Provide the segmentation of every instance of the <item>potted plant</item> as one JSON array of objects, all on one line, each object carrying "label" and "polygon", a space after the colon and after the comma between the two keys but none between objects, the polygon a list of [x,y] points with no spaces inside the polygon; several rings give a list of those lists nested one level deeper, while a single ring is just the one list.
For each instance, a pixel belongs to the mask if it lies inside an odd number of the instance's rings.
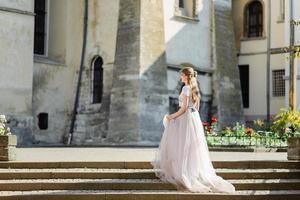
[{"label": "potted plant", "polygon": [[300,113],[298,110],[282,109],[281,110],[275,117],[271,127],[272,131],[277,132],[279,133],[281,137],[287,139],[287,143],[288,147],[287,152],[287,158],[290,160],[300,160]]},{"label": "potted plant", "polygon": [[7,125],[7,121],[5,115],[0,115],[0,161],[8,161],[15,160],[16,158],[16,151],[17,139],[16,135],[12,135],[10,131],[10,129]]}]

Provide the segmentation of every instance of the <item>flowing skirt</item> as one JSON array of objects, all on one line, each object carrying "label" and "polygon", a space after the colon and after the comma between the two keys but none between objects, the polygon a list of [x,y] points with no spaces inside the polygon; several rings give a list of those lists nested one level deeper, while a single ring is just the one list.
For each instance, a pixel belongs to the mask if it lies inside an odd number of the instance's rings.
[{"label": "flowing skirt", "polygon": [[158,149],[156,153],[155,158],[151,163],[155,171],[156,176],[159,177],[162,181],[174,184],[178,190],[194,192],[217,192],[232,193],[236,191],[233,185],[216,174],[215,170],[210,159],[209,152],[201,120],[198,112],[189,108],[184,114],[171,121],[168,123],[164,123],[165,127],[163,135]]}]

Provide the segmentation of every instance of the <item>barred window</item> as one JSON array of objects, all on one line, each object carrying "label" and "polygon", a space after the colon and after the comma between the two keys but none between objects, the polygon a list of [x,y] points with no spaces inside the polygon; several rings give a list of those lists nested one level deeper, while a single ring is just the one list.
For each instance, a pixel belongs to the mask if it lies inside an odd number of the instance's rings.
[{"label": "barred window", "polygon": [[35,17],[34,36],[34,53],[37,54],[41,55],[45,55],[46,31],[46,0],[35,0],[34,7]]},{"label": "barred window", "polygon": [[285,96],[285,82],[284,78],[283,78],[285,74],[285,70],[273,70],[272,73],[272,85],[273,95],[274,97]]},{"label": "barred window", "polygon": [[250,38],[251,37],[260,37],[262,36],[263,28],[263,8],[261,2],[260,2],[256,0],[256,1],[251,2],[246,8],[245,11],[245,36]]}]

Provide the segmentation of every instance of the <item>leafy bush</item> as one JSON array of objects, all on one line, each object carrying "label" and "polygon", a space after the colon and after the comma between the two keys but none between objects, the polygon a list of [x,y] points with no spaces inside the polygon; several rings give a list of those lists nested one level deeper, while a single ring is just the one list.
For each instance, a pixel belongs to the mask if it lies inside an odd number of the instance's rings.
[{"label": "leafy bush", "polygon": [[5,135],[9,135],[11,134],[10,129],[7,125],[7,121],[5,115],[0,115],[0,134],[1,136]]},{"label": "leafy bush", "polygon": [[273,122],[271,126],[271,130],[274,132],[278,133],[281,137],[298,136],[300,135],[300,113],[298,110],[282,109],[281,110],[275,117]]},{"label": "leafy bush", "polygon": [[270,122],[265,122],[264,120],[258,119],[257,120],[253,120],[253,129],[257,131],[270,131]]}]

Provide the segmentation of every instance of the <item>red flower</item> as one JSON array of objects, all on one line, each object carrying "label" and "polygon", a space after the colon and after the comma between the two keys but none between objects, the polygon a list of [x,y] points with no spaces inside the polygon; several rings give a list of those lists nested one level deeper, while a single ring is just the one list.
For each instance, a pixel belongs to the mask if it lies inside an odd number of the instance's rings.
[{"label": "red flower", "polygon": [[212,117],[211,119],[212,123],[218,122],[217,118],[216,117]]},{"label": "red flower", "polygon": [[204,125],[202,126],[209,126],[209,124],[210,123],[206,122],[201,123]]}]

